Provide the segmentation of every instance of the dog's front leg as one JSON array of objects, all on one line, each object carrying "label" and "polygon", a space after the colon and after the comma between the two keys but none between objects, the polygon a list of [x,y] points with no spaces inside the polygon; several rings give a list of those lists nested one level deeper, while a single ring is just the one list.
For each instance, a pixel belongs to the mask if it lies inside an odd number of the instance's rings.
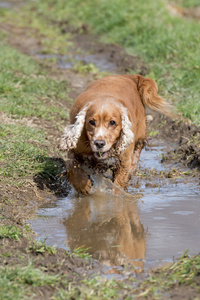
[{"label": "dog's front leg", "polygon": [[120,155],[119,160],[120,162],[117,168],[114,173],[114,184],[122,188],[125,188],[129,180],[130,175],[132,167],[132,156],[134,145],[131,145],[124,153]]},{"label": "dog's front leg", "polygon": [[136,171],[137,167],[140,157],[141,152],[145,145],[145,141],[144,140],[140,140],[136,145],[133,153],[132,162],[132,173]]},{"label": "dog's front leg", "polygon": [[79,193],[86,195],[89,194],[91,187],[91,181],[88,176],[86,172],[81,168],[81,163],[74,157],[72,158],[71,156],[70,163],[68,164],[67,171],[67,176],[69,181]]},{"label": "dog's front leg", "polygon": [[[124,189],[126,186],[128,182],[129,178],[130,170],[131,170],[130,165],[122,164],[121,164],[119,168],[115,170],[114,179],[114,184]],[[129,163],[131,164],[131,159]]]}]

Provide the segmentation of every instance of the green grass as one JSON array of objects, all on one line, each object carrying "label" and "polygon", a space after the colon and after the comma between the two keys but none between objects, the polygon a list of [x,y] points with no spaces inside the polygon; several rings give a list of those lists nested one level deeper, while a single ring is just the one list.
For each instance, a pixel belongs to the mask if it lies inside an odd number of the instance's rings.
[{"label": "green grass", "polygon": [[92,73],[93,74],[98,74],[100,72],[96,66],[92,63],[86,64],[82,62],[79,62],[75,64],[74,69],[78,72],[84,74]]},{"label": "green grass", "polygon": [[18,177],[22,177],[27,176],[33,169],[34,171],[38,170],[39,161],[38,157],[45,153],[45,150],[39,148],[40,145],[45,145],[45,136],[43,131],[37,129],[26,126],[11,124],[13,125],[6,125],[2,124],[0,127],[1,130],[0,133],[1,140],[0,145],[0,162],[3,167],[0,171],[0,175],[13,178]]},{"label": "green grass", "polygon": [[131,299],[135,296],[138,297],[149,297],[152,299],[163,299],[165,293],[172,288],[173,289],[182,285],[191,287],[198,292],[200,292],[199,284],[200,264],[200,256],[188,256],[186,252],[178,261],[163,269],[154,273],[145,280],[140,282],[133,278],[129,278],[129,282],[121,282],[114,279],[110,280],[103,279],[100,277],[96,276],[92,278],[79,279],[78,284],[75,282],[70,282],[62,274],[50,274],[41,269],[35,268],[31,262],[26,266],[8,266],[0,268],[0,299],[25,299],[28,297],[34,296],[34,288],[45,286],[49,286],[55,289],[55,294],[50,298],[54,300],[69,299],[86,299],[90,300],[99,299]]},{"label": "green grass", "polygon": [[[125,288],[125,285],[121,284],[115,280],[103,280],[100,278],[96,277],[92,279],[84,280],[80,282],[79,286],[73,286],[71,287],[69,286],[68,290],[61,289],[54,295],[53,300],[72,299],[83,300],[81,299],[93,300],[100,299],[104,300],[111,299],[118,299],[117,297],[121,291]],[[124,298],[127,299],[127,300],[132,298]]]},{"label": "green grass", "polygon": [[22,232],[18,227],[10,225],[1,225],[0,228],[0,239],[7,238],[11,239],[18,240],[22,237]]},{"label": "green grass", "polygon": [[18,26],[22,28],[29,28],[29,31],[27,33],[29,37],[34,38],[40,42],[41,52],[39,53],[45,54],[49,53],[54,54],[65,54],[71,45],[70,37],[71,39],[71,34],[66,32],[61,34],[60,29],[57,25],[58,20],[53,20],[53,23],[51,18],[51,14],[54,14],[54,8],[50,7],[51,13],[47,19],[43,19],[43,13],[42,9],[38,9],[32,8],[32,1],[29,0],[25,2],[28,5],[19,5],[18,10],[16,5],[16,12],[9,9],[0,9],[1,20],[7,23],[13,23]]},{"label": "green grass", "polygon": [[66,95],[67,85],[65,81],[58,81],[48,78],[47,74],[43,71],[35,61],[29,57],[21,54],[17,51],[8,46],[4,42],[0,44],[1,49],[0,56],[1,73],[0,74],[0,110],[9,114],[19,117],[28,116],[26,117],[34,116],[53,121],[58,118],[63,119],[68,117],[68,113],[60,107],[58,99],[66,101]]},{"label": "green grass", "polygon": [[172,288],[177,287],[182,285],[186,286],[190,286],[197,290],[197,292],[200,292],[199,284],[200,264],[200,256],[198,255],[190,257],[187,252],[182,255],[178,261],[169,266],[165,268],[160,270],[156,275],[156,273],[143,282],[140,288],[143,290],[140,294],[142,296],[154,295],[152,296],[160,295],[160,298],[157,299],[162,299],[162,293]]},{"label": "green grass", "polygon": [[92,255],[89,254],[88,251],[90,248],[85,248],[82,246],[77,248],[76,248],[70,253],[71,252],[66,252],[67,256],[71,257],[72,256],[74,255],[79,257],[80,258],[85,259],[87,260],[92,258]]},{"label": "green grass", "polygon": [[6,268],[3,270],[1,270],[4,275],[6,275],[7,279],[11,281],[17,281],[20,283],[22,283],[34,286],[39,286],[46,285],[44,284],[50,285],[59,281],[58,276],[54,275],[50,275],[46,274],[39,269],[34,268],[31,263],[27,266],[22,268],[14,267],[16,268]]},{"label": "green grass", "polygon": [[[145,5],[135,0],[115,0],[107,1],[103,0],[97,1],[88,0],[84,1],[78,0],[69,1],[61,0],[57,1],[53,0],[36,1],[27,1],[27,6],[21,7],[16,13],[4,12],[4,19],[19,26],[28,26],[33,32],[29,33],[38,36],[43,35],[42,42],[41,51],[45,53],[67,53],[67,49],[70,44],[69,40],[70,36],[65,30],[69,23],[80,28],[83,23],[89,24],[91,32],[101,36],[102,40],[123,45],[129,53],[138,55],[148,66],[149,72],[148,76],[156,80],[159,86],[161,93],[175,105],[180,112],[197,124],[200,124],[200,102],[199,98],[200,92],[200,58],[199,54],[200,40],[200,23],[195,20],[182,18],[172,15],[167,7],[169,1],[163,0],[154,1],[150,0],[145,1]],[[45,109],[34,99],[27,98],[27,103],[33,107],[35,115],[46,115],[49,119],[52,113]],[[13,85],[9,79],[4,87],[5,91],[10,91],[17,90],[22,83],[17,77]],[[199,4],[198,0],[178,0],[174,2],[183,7],[195,7]],[[17,94],[4,104],[6,105],[11,102],[18,105]],[[45,79],[40,77],[41,85],[49,89],[50,82],[44,83]],[[40,94],[40,85],[34,86],[32,83],[30,86],[34,89],[34,93],[39,89]],[[81,68],[83,72],[93,71],[81,66],[77,66],[78,70]],[[58,113],[56,107],[52,114]],[[133,74],[136,70],[130,70]],[[28,115],[28,110],[24,109]]]},{"label": "green grass", "polygon": [[[35,17],[39,15],[42,19],[51,20],[51,24],[66,24],[70,23],[77,27],[84,23],[89,23],[91,32],[101,36],[104,41],[121,44],[125,47],[129,53],[138,55],[149,66],[149,76],[157,81],[162,94],[173,102],[180,112],[197,124],[200,124],[200,102],[199,98],[200,86],[200,58],[199,54],[200,38],[200,23],[195,20],[190,20],[178,17],[171,14],[167,7],[167,1],[161,0],[156,1],[148,0],[145,3],[134,0],[115,0],[107,1],[103,0],[97,1],[88,0],[84,1],[78,0],[69,1],[61,0],[57,1],[53,0],[43,0],[45,1],[31,3],[28,9],[35,8]],[[195,6],[198,2],[190,0],[188,6]],[[186,1],[178,1],[182,5],[186,6]],[[129,71],[134,73],[134,69]]]},{"label": "green grass", "polygon": [[[69,100],[66,96],[68,88],[66,81],[57,81],[49,78],[47,73],[34,60],[27,56],[22,54],[8,46],[4,38],[0,45],[1,49],[0,54],[0,63],[1,67],[0,80],[0,111],[3,112],[0,128],[0,175],[5,178],[16,179],[22,178],[26,179],[30,175],[36,172],[41,172],[43,168],[47,169],[44,157],[48,156],[47,133],[42,129],[40,129],[28,122],[30,117],[38,117],[38,124],[42,120],[53,122],[55,128],[60,128],[64,122],[68,119],[68,109],[63,109],[63,105]],[[48,169],[50,173],[55,164],[48,162]]]},{"label": "green grass", "polygon": [[29,250],[34,252],[37,253],[44,253],[46,252],[50,254],[55,254],[56,252],[56,248],[54,246],[50,246],[46,245],[45,240],[43,241],[39,241],[37,242],[36,240],[32,246],[30,246]]},{"label": "green grass", "polygon": [[46,285],[53,286],[61,280],[58,275],[50,275],[45,273],[39,269],[34,268],[30,263],[27,267],[16,266],[12,268],[13,267],[8,267],[0,268],[0,298],[7,300],[19,300],[23,299],[32,298],[35,294],[29,289],[32,287],[36,287]]},{"label": "green grass", "polygon": [[149,136],[155,136],[159,133],[158,132],[156,129],[155,131],[151,131],[149,134]]},{"label": "green grass", "polygon": [[49,148],[49,144],[46,140],[46,135],[44,130],[24,125],[16,124],[0,124],[0,166],[1,164],[0,175],[3,181],[8,182],[8,181],[12,183],[12,185],[18,185],[22,184],[32,176],[37,175],[43,178],[56,178],[61,172],[63,167],[59,160],[53,159],[49,156],[48,152]]},{"label": "green grass", "polygon": [[148,299],[164,299],[164,297],[169,290],[182,285],[191,287],[198,292],[200,292],[199,284],[200,264],[200,256],[189,257],[186,252],[177,262],[161,270],[154,273],[142,282],[139,282],[135,285],[136,280],[133,278],[129,280],[128,284],[124,282],[120,282],[115,280],[103,280],[97,277],[81,281],[79,286],[73,287],[73,285],[67,290],[60,289],[53,298],[54,300],[67,299],[118,299],[131,299],[141,297],[148,297]]}]

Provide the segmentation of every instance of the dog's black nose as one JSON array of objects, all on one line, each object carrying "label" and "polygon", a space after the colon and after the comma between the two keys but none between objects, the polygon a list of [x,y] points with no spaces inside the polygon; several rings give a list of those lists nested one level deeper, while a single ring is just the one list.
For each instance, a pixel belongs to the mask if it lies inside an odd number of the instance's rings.
[{"label": "dog's black nose", "polygon": [[106,145],[106,141],[104,140],[96,140],[95,139],[94,144],[96,147],[96,148],[100,149],[104,147]]}]

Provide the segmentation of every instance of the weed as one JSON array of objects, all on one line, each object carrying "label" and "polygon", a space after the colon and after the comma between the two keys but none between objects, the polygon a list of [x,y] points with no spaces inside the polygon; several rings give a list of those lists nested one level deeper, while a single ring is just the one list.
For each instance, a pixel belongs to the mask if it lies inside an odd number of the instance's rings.
[{"label": "weed", "polygon": [[50,178],[56,180],[58,180],[58,176],[62,173],[64,165],[64,163],[61,159],[48,157],[44,156],[39,156],[38,155],[37,160],[40,164],[40,166],[41,172],[35,175],[37,178],[38,176],[41,178]]},{"label": "weed", "polygon": [[192,172],[190,171],[187,171],[183,172],[183,175],[187,175],[185,176],[191,175]]},{"label": "weed", "polygon": [[22,237],[22,233],[21,229],[15,226],[7,225],[1,225],[0,228],[0,239],[5,238],[7,238],[17,240]]},{"label": "weed", "polygon": [[161,156],[161,162],[164,162],[166,159],[166,157],[163,153]]},{"label": "weed", "polygon": [[24,228],[27,233],[31,233],[32,231],[32,230],[29,224],[25,224],[24,227]]},{"label": "weed", "polygon": [[126,289],[125,285],[121,284],[114,280],[103,280],[100,278],[96,277],[92,279],[83,280],[80,284],[79,286],[74,287],[69,285],[68,290],[68,291],[61,289],[54,295],[53,300],[70,299],[86,299],[90,300],[99,299],[116,299],[117,296],[122,288]]},{"label": "weed", "polygon": [[149,134],[149,136],[155,136],[159,133],[158,132],[156,129],[155,131],[151,131]]},{"label": "weed", "polygon": [[3,257],[11,257],[12,256],[10,252],[1,254]]},{"label": "weed", "polygon": [[182,284],[187,285],[191,285],[199,291],[199,284],[197,280],[200,273],[200,256],[198,255],[191,257],[188,255],[186,251],[180,258],[177,262],[171,265],[166,267],[157,274],[152,276],[142,283],[141,287],[143,291],[139,296],[146,296],[154,294],[154,295],[159,292],[170,289],[172,287],[182,285]]},{"label": "weed", "polygon": [[0,268],[0,299],[12,300],[13,299],[18,300],[25,299],[25,294],[28,295],[31,286],[35,287],[37,286],[50,285],[54,285],[62,279],[55,275],[50,275],[46,274],[39,269],[34,268],[30,263],[27,267],[10,267]]},{"label": "weed", "polygon": [[54,246],[50,246],[46,245],[45,240],[44,241],[34,242],[34,244],[29,247],[29,251],[31,251],[37,253],[42,253],[46,252],[50,254],[55,254],[56,252],[56,248]]},{"label": "weed", "polygon": [[71,256],[75,255],[79,257],[80,258],[86,259],[87,260],[91,258],[92,257],[87,251],[91,248],[83,248],[83,246],[81,246],[75,249],[71,252],[66,252],[67,256],[71,257]]},{"label": "weed", "polygon": [[76,64],[75,63],[74,69],[80,73],[90,73],[95,74],[99,73],[99,71],[97,67],[95,67],[97,66],[91,63],[89,64],[82,63],[80,62]]}]

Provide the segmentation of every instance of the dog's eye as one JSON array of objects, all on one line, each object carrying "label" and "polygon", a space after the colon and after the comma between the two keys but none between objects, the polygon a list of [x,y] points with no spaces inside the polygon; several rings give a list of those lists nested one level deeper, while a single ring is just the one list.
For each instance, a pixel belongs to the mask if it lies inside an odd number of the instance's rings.
[{"label": "dog's eye", "polygon": [[90,120],[89,123],[90,125],[95,126],[95,121],[94,120]]},{"label": "dog's eye", "polygon": [[110,123],[111,126],[115,125],[117,123],[113,120],[111,120]]}]

